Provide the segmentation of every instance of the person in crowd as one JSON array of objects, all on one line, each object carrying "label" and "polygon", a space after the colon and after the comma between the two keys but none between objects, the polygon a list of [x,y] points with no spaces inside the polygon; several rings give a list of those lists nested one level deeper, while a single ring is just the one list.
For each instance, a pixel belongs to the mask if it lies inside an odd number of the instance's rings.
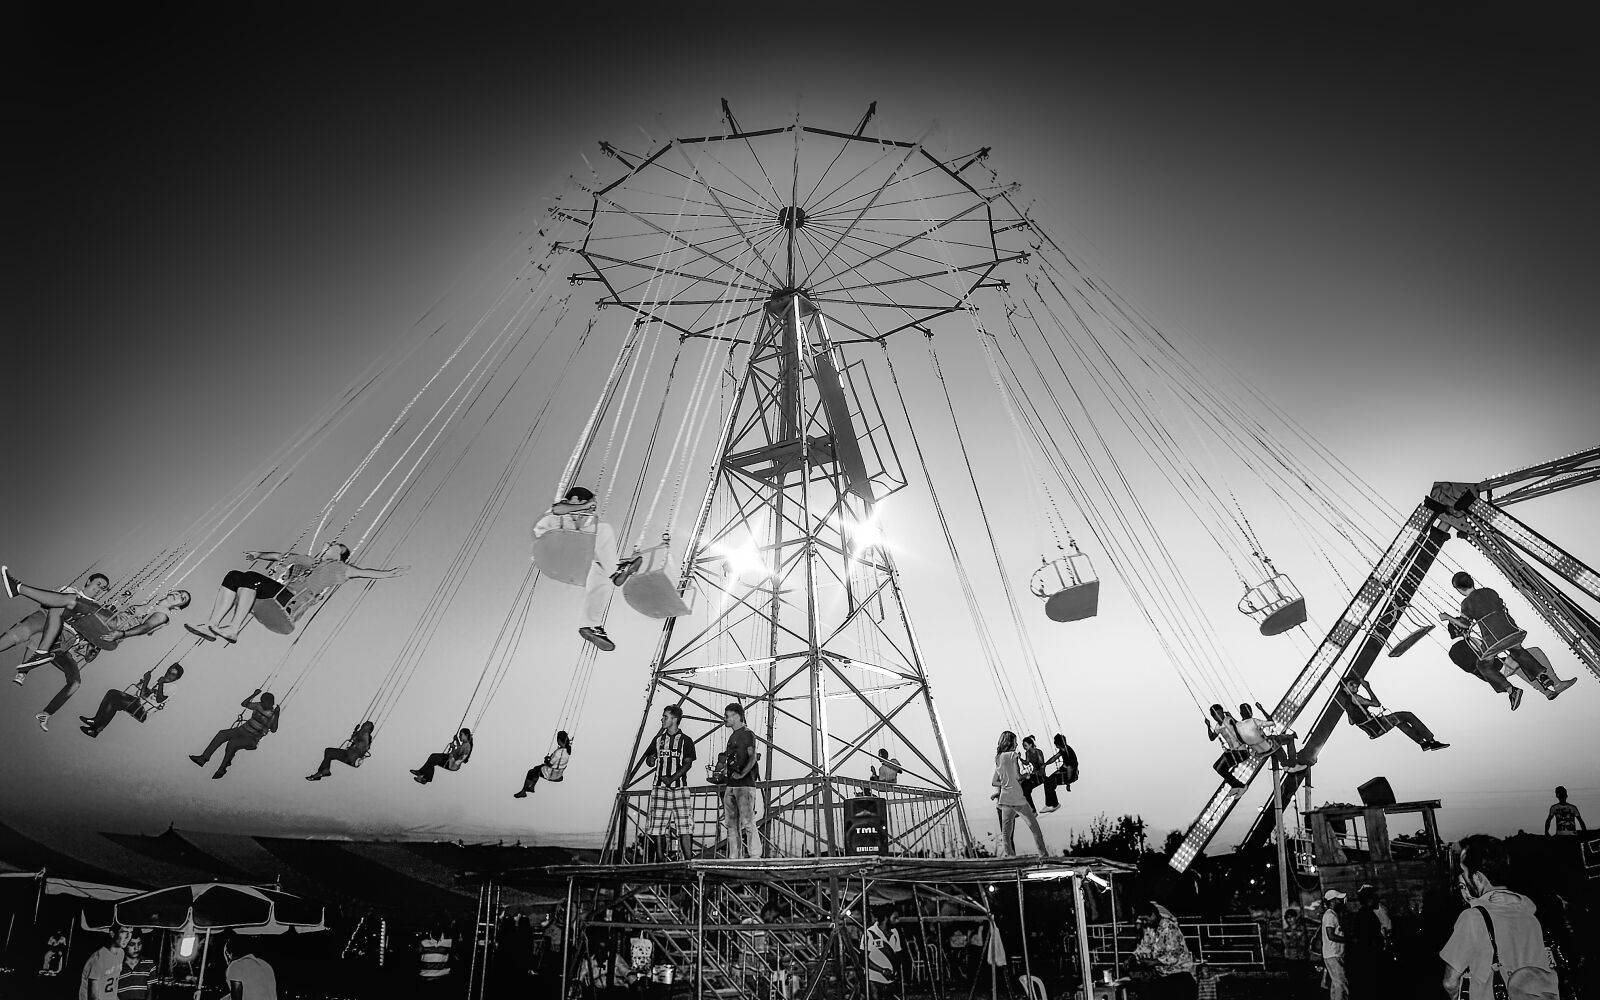
[{"label": "person in crowd", "polygon": [[1220,742],[1225,749],[1213,765],[1213,769],[1233,788],[1245,788],[1245,784],[1237,779],[1231,771],[1250,756],[1250,751],[1245,748],[1236,728],[1237,720],[1219,704],[1212,704],[1210,708],[1207,723],[1208,740]]},{"label": "person in crowd", "polygon": [[898,759],[892,757],[887,748],[881,748],[877,753],[878,761],[870,771],[870,780],[884,784],[897,784],[903,769]]},{"label": "person in crowd", "polygon": [[1352,677],[1345,677],[1341,683],[1342,705],[1351,724],[1358,726],[1380,719],[1392,720],[1393,728],[1400,730],[1424,751],[1443,750],[1451,745],[1437,740],[1431,730],[1409,711],[1392,712],[1386,709],[1377,698],[1369,683],[1362,681],[1358,682]]},{"label": "person in crowd", "polygon": [[1198,961],[1193,972],[1196,984],[1196,994],[1197,1000],[1217,1000],[1218,996],[1219,981],[1222,975],[1206,961]]},{"label": "person in crowd", "polygon": [[609,600],[609,588],[622,585],[637,566],[635,560],[619,560],[614,529],[599,519],[594,492],[582,487],[572,487],[531,529],[535,543],[548,532],[559,529],[595,534],[594,554],[586,576],[584,601],[578,632],[581,637],[603,651],[609,652],[615,649],[615,643],[606,633],[603,624]]},{"label": "person in crowd", "polygon": [[1033,790],[1046,782],[1044,753],[1037,745],[1034,736],[1028,735],[1022,738],[1022,747],[1020,752],[1019,769],[1022,773],[1022,787],[1030,807],[1037,813],[1037,808],[1033,798]]},{"label": "person in crowd", "polygon": [[[1466,631],[1489,618],[1501,623],[1513,630],[1517,629],[1501,596],[1491,588],[1477,586],[1473,577],[1465,572],[1456,572],[1452,578],[1452,586],[1463,596],[1459,615],[1439,614],[1440,620]],[[1549,699],[1553,699],[1577,682],[1575,678],[1563,680],[1555,678],[1541,662],[1519,643],[1506,650],[1507,655],[1515,662],[1521,673],[1538,685]]]},{"label": "person in crowd", "polygon": [[169,698],[165,688],[183,678],[184,670],[181,664],[173,663],[167,667],[159,679],[153,679],[155,667],[146,671],[130,691],[113,689],[106,692],[94,716],[80,716],[82,733],[96,739],[114,719],[118,712],[124,712],[141,724],[146,721],[150,712],[164,709]]},{"label": "person in crowd", "polygon": [[1305,994],[1313,979],[1310,944],[1307,925],[1299,908],[1291,906],[1284,911],[1282,919],[1282,958],[1288,977],[1291,998]]},{"label": "person in crowd", "polygon": [[1306,765],[1295,761],[1294,734],[1273,732],[1270,713],[1256,705],[1262,716],[1258,719],[1247,702],[1239,705],[1239,717],[1234,726],[1236,734],[1246,749],[1256,756],[1273,758],[1288,774],[1306,770]]},{"label": "person in crowd", "polygon": [[535,790],[538,782],[541,778],[554,782],[564,781],[564,774],[573,749],[573,740],[566,731],[562,730],[556,734],[556,748],[550,753],[544,756],[542,763],[526,772],[524,783],[519,791],[513,794],[517,798],[523,798]]},{"label": "person in crowd", "polygon": [[38,974],[44,977],[54,977],[60,974],[64,966],[66,953],[69,941],[66,933],[58,930],[51,932],[47,939]]},{"label": "person in crowd", "polygon": [[1134,980],[1130,985],[1132,994],[1139,1000],[1196,1000],[1198,985],[1194,974],[1195,963],[1176,917],[1165,907],[1146,899],[1135,906],[1135,913],[1142,927],[1141,939],[1132,956]]},{"label": "person in crowd", "polygon": [[1327,988],[1329,1000],[1350,1000],[1351,995],[1346,963],[1347,938],[1341,918],[1347,894],[1335,889],[1329,889],[1323,893],[1324,908],[1320,921],[1321,952],[1324,965],[1324,984]]},{"label": "person in crowd", "polygon": [[[1047,814],[1058,810],[1061,806],[1056,788],[1063,787],[1070,793],[1071,786],[1078,778],[1079,765],[1077,755],[1062,733],[1056,733],[1053,737],[1054,752],[1045,762],[1044,766],[1048,773],[1044,781],[1045,795],[1045,807],[1040,813]],[[1049,770],[1055,764],[1055,770]]]},{"label": "person in crowd", "polygon": [[1448,621],[1446,627],[1452,642],[1448,650],[1449,659],[1463,672],[1481,679],[1497,692],[1508,696],[1511,710],[1515,711],[1520,705],[1525,693],[1505,677],[1499,657],[1481,659],[1470,640],[1470,629],[1453,621]]},{"label": "person in crowd", "polygon": [[760,858],[764,854],[756,823],[757,783],[759,779],[759,761],[754,734],[747,726],[743,707],[735,702],[725,709],[724,720],[731,733],[723,756],[727,770],[727,783],[723,793],[724,818],[729,840],[729,859],[745,857]]},{"label": "person in crowd", "polygon": [[111,590],[110,579],[104,573],[93,573],[86,579],[82,591],[68,586],[57,592],[24,586],[11,575],[8,567],[0,566],[0,579],[8,596],[25,596],[40,606],[15,624],[0,637],[0,653],[19,646],[24,648],[24,656],[17,673],[16,683],[22,684],[29,665],[43,665],[50,662],[49,652],[54,645],[67,611],[77,608],[79,596],[97,606]]},{"label": "person in crowd", "polygon": [[1391,995],[1396,984],[1383,975],[1383,941],[1381,925],[1375,913],[1376,891],[1369,887],[1363,891],[1358,891],[1353,906],[1348,911],[1344,926],[1346,950],[1344,962],[1351,995],[1357,998],[1365,998]]},{"label": "person in crowd", "polygon": [[695,743],[681,729],[683,711],[679,705],[668,705],[662,709],[661,728],[645,751],[644,765],[654,771],[648,802],[648,815],[645,832],[652,857],[663,861],[668,857],[668,839],[675,832],[678,838],[682,859],[687,860],[693,856],[693,818],[692,799],[688,786],[688,777],[696,759]]},{"label": "person in crowd", "polygon": [[1456,886],[1468,907],[1458,915],[1451,936],[1439,954],[1445,965],[1443,984],[1447,995],[1453,1000],[1463,995],[1463,986],[1468,984],[1472,999],[1495,997],[1501,978],[1513,997],[1558,999],[1559,983],[1551,965],[1533,900],[1505,887],[1512,874],[1510,854],[1504,841],[1494,837],[1479,835],[1463,839]]},{"label": "person in crowd", "polygon": [[184,625],[186,630],[206,641],[221,639],[230,644],[236,642],[257,601],[274,601],[287,608],[292,599],[302,593],[313,594],[333,588],[351,579],[390,579],[405,575],[411,567],[402,566],[386,569],[369,569],[350,564],[351,549],[340,542],[330,540],[315,559],[300,554],[271,551],[246,551],[243,556],[250,562],[267,561],[269,571],[284,577],[282,582],[267,574],[253,570],[232,570],[223,577],[210,617],[204,623]]},{"label": "person in crowd", "polygon": [[90,955],[82,968],[76,1000],[105,1000],[109,997],[115,997],[122,968],[125,949],[132,934],[126,927],[114,926],[111,931],[109,941]]},{"label": "person in crowd", "polygon": [[1565,786],[1557,786],[1554,791],[1557,801],[1549,807],[1544,826],[1544,836],[1550,836],[1552,823],[1554,823],[1556,836],[1576,836],[1581,831],[1588,831],[1579,809],[1568,801],[1568,792]]},{"label": "person in crowd", "polygon": [[156,970],[156,963],[153,957],[145,957],[144,952],[144,941],[141,935],[131,935],[124,950],[123,963],[116,989],[116,1000],[149,1000],[151,993],[151,980]]},{"label": "person in crowd", "polygon": [[1020,768],[1021,759],[1016,734],[1008,730],[1001,733],[996,747],[992,785],[998,790],[991,797],[996,799],[999,817],[1002,845],[1005,856],[1016,856],[1015,824],[1019,816],[1026,822],[1033,835],[1039,854],[1047,856],[1049,852],[1035,811],[1029,802],[1023,789]]},{"label": "person in crowd", "polygon": [[900,965],[903,948],[897,929],[889,929],[888,907],[875,907],[872,913],[872,920],[865,930],[861,947],[866,963],[867,976],[871,993],[878,996],[901,997],[901,984]]},{"label": "person in crowd", "polygon": [[236,754],[241,750],[254,750],[267,734],[277,731],[282,711],[272,694],[257,689],[239,704],[244,711],[239,723],[230,728],[218,731],[201,755],[189,755],[192,762],[201,767],[207,766],[212,755],[220,748],[224,748],[224,756],[218,769],[212,776],[214,780],[224,777]]},{"label": "person in crowd", "polygon": [[224,976],[230,991],[229,1000],[278,1000],[277,982],[274,970],[266,961],[255,955],[247,939],[233,932],[224,934],[222,949],[226,965]]},{"label": "person in crowd", "polygon": [[1394,924],[1386,904],[1373,885],[1364,883],[1358,890],[1357,897],[1363,905],[1371,909],[1373,915],[1379,925],[1383,949],[1386,954],[1391,951],[1394,939]]},{"label": "person in crowd", "polygon": [[454,940],[449,930],[436,925],[420,935],[418,942],[418,954],[419,958],[418,975],[425,988],[436,988],[448,979],[452,971],[451,962]]},{"label": "person in crowd", "polygon": [[343,747],[324,748],[321,765],[310,775],[306,776],[307,781],[317,781],[331,776],[332,765],[335,761],[344,763],[348,766],[358,767],[369,754],[374,735],[375,725],[372,720],[365,720],[355,728]]},{"label": "person in crowd", "polygon": [[445,751],[430,754],[421,767],[411,771],[418,784],[427,784],[433,780],[436,770],[441,767],[450,771],[458,770],[469,760],[475,744],[470,729],[463,727],[454,736]]}]

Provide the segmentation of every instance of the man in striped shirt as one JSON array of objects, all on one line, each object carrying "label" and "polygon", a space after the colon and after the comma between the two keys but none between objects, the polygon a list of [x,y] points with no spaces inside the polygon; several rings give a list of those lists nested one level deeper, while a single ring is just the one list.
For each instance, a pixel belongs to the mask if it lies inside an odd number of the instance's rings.
[{"label": "man in striped shirt", "polygon": [[164,672],[159,680],[152,681],[154,668],[146,671],[132,691],[115,689],[107,691],[94,717],[80,716],[82,733],[92,738],[97,738],[121,710],[140,723],[146,722],[150,711],[163,709],[167,701],[166,686],[180,680],[184,673],[182,665],[174,662]]},{"label": "man in striped shirt", "polygon": [[684,861],[693,855],[692,833],[693,829],[692,798],[687,783],[687,777],[696,759],[695,742],[680,730],[683,711],[677,704],[663,708],[661,729],[646,750],[644,764],[654,770],[654,779],[649,795],[646,833],[654,853],[663,860],[667,855],[667,838],[676,830]]},{"label": "man in striped shirt", "polygon": [[137,935],[133,935],[124,949],[122,971],[117,982],[116,995],[117,1000],[150,1000],[150,981],[155,971],[155,960],[142,956],[143,938]]}]

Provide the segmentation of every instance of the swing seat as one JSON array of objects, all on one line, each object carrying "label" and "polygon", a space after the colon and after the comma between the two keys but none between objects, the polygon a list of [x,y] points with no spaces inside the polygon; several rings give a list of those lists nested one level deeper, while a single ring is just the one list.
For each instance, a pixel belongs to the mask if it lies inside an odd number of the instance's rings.
[{"label": "swing seat", "polygon": [[1398,657],[1402,655],[1418,643],[1436,627],[1432,624],[1428,624],[1414,631],[1398,642],[1388,653],[1388,657]]},{"label": "swing seat", "polygon": [[595,532],[556,527],[542,535],[533,543],[533,559],[541,573],[567,585],[584,587],[595,556]]},{"label": "swing seat", "polygon": [[637,553],[636,558],[640,560],[639,567],[628,578],[622,587],[624,599],[629,606],[645,617],[662,620],[689,614],[692,609],[679,592],[676,580],[669,576],[670,551],[668,546],[664,543]]},{"label": "swing seat", "polygon": [[1482,657],[1493,656],[1520,645],[1527,637],[1527,631],[1519,628],[1506,610],[1502,608],[1484,617],[1477,623],[1483,645]]},{"label": "swing seat", "polygon": [[1255,587],[1248,588],[1236,607],[1240,612],[1258,621],[1260,633],[1265,637],[1280,634],[1305,623],[1308,617],[1306,601],[1286,574],[1279,573]]},{"label": "swing seat", "polygon": [[1046,600],[1045,608],[1047,616],[1053,621],[1065,623],[1094,617],[1097,613],[1100,584],[1098,579],[1073,586],[1049,596]]},{"label": "swing seat", "polygon": [[1034,573],[1029,582],[1030,591],[1044,600],[1047,617],[1054,621],[1063,623],[1087,619],[1097,615],[1100,584],[1087,555],[1078,550],[1074,544],[1073,551],[1054,560],[1047,560]]},{"label": "swing seat", "polygon": [[251,615],[269,631],[282,635],[293,635],[297,623],[326,596],[327,592],[307,594],[303,592],[295,593],[286,591],[279,598],[265,601],[258,600],[252,607]]},{"label": "swing seat", "polygon": [[1394,719],[1387,715],[1371,717],[1357,726],[1370,738],[1375,739],[1380,737],[1394,728],[1396,724]]},{"label": "swing seat", "polygon": [[115,630],[105,616],[106,610],[99,605],[80,597],[78,601],[79,609],[72,618],[64,620],[82,639],[103,651],[115,650],[121,642],[108,637]]}]

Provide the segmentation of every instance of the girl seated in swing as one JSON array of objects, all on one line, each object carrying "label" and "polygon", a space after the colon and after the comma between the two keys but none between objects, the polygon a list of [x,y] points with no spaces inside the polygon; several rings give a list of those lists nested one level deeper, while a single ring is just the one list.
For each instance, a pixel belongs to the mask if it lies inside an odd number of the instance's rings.
[{"label": "girl seated in swing", "polygon": [[315,559],[300,554],[271,551],[248,551],[243,554],[251,562],[266,561],[285,578],[281,581],[255,570],[233,570],[223,577],[210,619],[197,625],[185,624],[185,629],[206,642],[221,639],[230,644],[236,642],[240,630],[249,618],[257,601],[274,601],[286,609],[299,593],[313,594],[333,588],[349,579],[389,579],[404,575],[411,567],[403,566],[387,569],[367,569],[349,563],[351,549],[339,542],[330,540]]},{"label": "girl seated in swing", "polygon": [[1232,788],[1241,789],[1247,786],[1232,775],[1232,769],[1250,756],[1250,751],[1246,749],[1236,727],[1237,720],[1219,704],[1212,704],[1207,722],[1208,740],[1221,742],[1225,752],[1213,763],[1213,768]]},{"label": "girl seated in swing", "polygon": [[309,781],[316,781],[331,776],[331,766],[334,761],[342,762],[352,767],[358,767],[363,759],[369,755],[375,726],[371,719],[358,724],[344,746],[335,748],[325,748],[322,761],[317,770],[305,778]]},{"label": "girl seated in swing", "polygon": [[544,757],[542,764],[531,769],[527,772],[523,786],[513,797],[522,798],[534,791],[540,778],[554,782],[564,781],[564,775],[573,747],[573,740],[565,730],[556,733],[556,749]]},{"label": "girl seated in swing", "polygon": [[418,784],[426,784],[432,781],[437,768],[441,767],[450,771],[457,770],[470,759],[474,744],[473,737],[469,729],[463,727],[456,734],[445,751],[431,754],[420,768],[411,771]]}]

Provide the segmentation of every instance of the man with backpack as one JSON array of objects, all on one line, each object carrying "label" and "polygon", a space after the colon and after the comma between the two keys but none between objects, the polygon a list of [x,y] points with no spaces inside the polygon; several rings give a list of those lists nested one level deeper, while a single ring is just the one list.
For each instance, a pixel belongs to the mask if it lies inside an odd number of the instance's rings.
[{"label": "man with backpack", "polygon": [[1460,998],[1466,985],[1472,1000],[1559,1000],[1559,982],[1550,961],[1533,900],[1506,888],[1511,866],[1508,848],[1499,838],[1480,835],[1463,839],[1459,865],[1458,888],[1469,907],[1456,918],[1453,933],[1440,954],[1446,966],[1443,985],[1449,998]]}]

